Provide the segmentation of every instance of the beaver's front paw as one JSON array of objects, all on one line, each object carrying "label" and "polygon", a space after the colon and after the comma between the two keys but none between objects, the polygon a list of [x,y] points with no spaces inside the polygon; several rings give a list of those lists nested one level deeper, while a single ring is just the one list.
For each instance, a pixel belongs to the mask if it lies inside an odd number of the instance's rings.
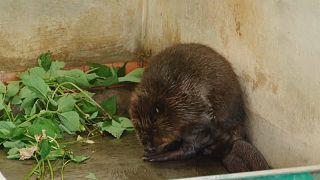
[{"label": "beaver's front paw", "polygon": [[192,150],[189,150],[187,151],[181,148],[173,151],[172,151],[160,154],[148,156],[144,156],[142,159],[145,161],[155,162],[162,161],[177,160],[186,159],[192,157],[196,154],[196,152]]}]

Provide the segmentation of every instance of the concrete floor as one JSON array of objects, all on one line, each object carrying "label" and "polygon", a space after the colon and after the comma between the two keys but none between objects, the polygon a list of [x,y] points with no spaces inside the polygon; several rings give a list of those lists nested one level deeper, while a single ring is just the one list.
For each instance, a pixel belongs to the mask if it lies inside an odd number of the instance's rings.
[{"label": "concrete floor", "polygon": [[[115,139],[108,135],[94,139],[95,143],[93,144],[74,144],[69,147],[76,155],[88,155],[92,158],[81,164],[71,163],[65,168],[64,175],[64,179],[86,179],[85,177],[90,173],[94,173],[98,179],[108,179],[112,180],[119,179],[137,179],[141,180],[146,179],[164,179],[190,177],[199,176],[221,174],[228,173],[221,164],[221,163],[206,157],[199,157],[187,160],[181,161],[154,163],[146,162],[142,161],[143,148],[140,144],[134,132],[129,133],[125,133],[121,139]],[[0,151],[0,171],[10,180],[22,179],[33,167],[33,161],[6,160],[4,151]],[[129,98],[130,90],[125,90],[111,90],[98,93],[96,99],[103,99],[111,94],[120,94],[118,101],[124,107],[119,107],[120,114],[126,113],[127,106]],[[55,179],[60,179],[60,166],[56,166],[55,171]],[[46,179],[50,179],[48,175]]]},{"label": "concrete floor", "polygon": [[[227,173],[220,163],[205,157],[199,157],[183,161],[152,163],[141,161],[142,147],[139,143],[134,133],[126,133],[122,139],[114,139],[109,136],[99,137],[95,139],[95,144],[75,144],[70,146],[74,153],[78,155],[88,155],[92,158],[81,164],[71,163],[65,168],[64,175],[65,179],[86,179],[85,177],[90,173],[94,173],[98,179],[164,179],[188,177],[219,174]],[[5,176],[9,180],[21,179],[32,169],[33,161],[27,161],[9,160],[5,159],[5,155],[2,151],[0,154],[0,170]],[[56,166],[55,173],[56,179],[60,179],[60,167]]]}]

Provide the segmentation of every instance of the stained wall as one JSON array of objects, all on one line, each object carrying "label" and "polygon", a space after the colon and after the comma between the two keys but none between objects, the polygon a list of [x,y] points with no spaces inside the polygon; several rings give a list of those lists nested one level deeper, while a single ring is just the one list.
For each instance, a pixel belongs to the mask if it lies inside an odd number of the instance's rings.
[{"label": "stained wall", "polygon": [[223,55],[231,62],[240,80],[244,90],[249,111],[249,119],[248,124],[250,137],[252,141],[264,155],[273,167],[284,167],[315,164],[320,162],[319,152],[320,148],[320,59],[320,1],[316,0],[299,1],[285,0],[270,0],[266,1],[252,0],[203,0],[199,1],[187,0],[163,0],[159,1],[151,0],[147,2],[147,22],[145,34],[145,48],[149,48],[156,52],[174,43],[187,42],[199,42],[210,46]]}]

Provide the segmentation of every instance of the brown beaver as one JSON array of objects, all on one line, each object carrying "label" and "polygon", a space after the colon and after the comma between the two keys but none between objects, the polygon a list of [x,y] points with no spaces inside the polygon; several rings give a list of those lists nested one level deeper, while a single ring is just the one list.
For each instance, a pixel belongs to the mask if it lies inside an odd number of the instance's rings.
[{"label": "brown beaver", "polygon": [[217,158],[221,159],[223,163],[230,172],[234,172],[269,169],[268,164],[262,155],[252,145],[245,141],[244,122],[245,117],[244,104],[239,83],[235,74],[231,66],[226,59],[210,48],[204,45],[196,44],[180,44],[168,48],[151,58],[149,64],[144,73],[141,84],[138,85],[132,96],[130,114],[138,136],[145,149],[144,160],[149,161],[160,161],[184,159],[192,157],[199,154],[212,155]]}]

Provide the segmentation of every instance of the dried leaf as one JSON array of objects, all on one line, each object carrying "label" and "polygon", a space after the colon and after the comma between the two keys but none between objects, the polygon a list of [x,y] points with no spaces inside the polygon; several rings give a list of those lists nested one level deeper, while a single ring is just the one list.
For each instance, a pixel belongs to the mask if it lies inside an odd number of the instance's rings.
[{"label": "dried leaf", "polygon": [[34,135],[36,142],[39,143],[44,139],[46,139],[47,135],[46,137],[46,130],[44,129],[42,129],[42,134],[41,135],[35,134],[37,135]]},{"label": "dried leaf", "polygon": [[42,138],[42,135],[34,135],[35,139],[37,143],[41,142]]},{"label": "dried leaf", "polygon": [[38,149],[37,146],[32,146],[28,148],[23,148],[19,149],[20,159],[18,160],[21,160],[30,159],[34,153]]},{"label": "dried leaf", "polygon": [[44,140],[47,136],[46,133],[46,129],[42,129],[42,134]]},{"label": "dried leaf", "polygon": [[84,141],[85,143],[89,144],[93,144],[96,143],[92,140],[86,139],[88,140]]},{"label": "dried leaf", "polygon": [[77,141],[83,142],[89,144],[93,144],[96,143],[92,140],[87,139],[85,140],[84,138],[79,135],[77,137]]},{"label": "dried leaf", "polygon": [[82,141],[83,140],[83,136],[82,138],[79,134],[77,137],[77,141]]}]

